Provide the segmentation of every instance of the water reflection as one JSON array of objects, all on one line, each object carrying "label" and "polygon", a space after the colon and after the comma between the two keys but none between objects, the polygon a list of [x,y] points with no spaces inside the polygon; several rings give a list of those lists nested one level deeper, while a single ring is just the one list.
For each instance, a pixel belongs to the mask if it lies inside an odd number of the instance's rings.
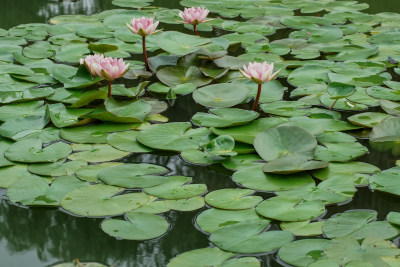
[{"label": "water reflection", "polygon": [[48,3],[42,6],[37,13],[41,17],[49,18],[56,15],[63,14],[91,14],[95,13],[99,11],[100,3],[105,1],[95,0],[82,0],[78,1],[68,0],[53,0]]},{"label": "water reflection", "polygon": [[2,7],[7,7],[0,10],[0,28],[4,28],[7,29],[20,24],[31,23],[45,23],[50,18],[57,15],[66,14],[92,14],[100,12],[104,10],[115,8],[109,0],[64,0],[1,0]]}]

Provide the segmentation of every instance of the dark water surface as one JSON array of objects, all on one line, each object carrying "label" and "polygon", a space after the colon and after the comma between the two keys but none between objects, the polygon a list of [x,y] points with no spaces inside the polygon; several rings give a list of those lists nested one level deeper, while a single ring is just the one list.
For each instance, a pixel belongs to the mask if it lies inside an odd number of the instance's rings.
[{"label": "dark water surface", "polygon": [[[56,209],[45,209],[40,208],[28,209],[15,206],[5,200],[6,190],[0,188],[0,267],[35,267],[48,266],[58,262],[68,261],[78,258],[82,261],[96,261],[115,266],[144,267],[163,266],[173,257],[180,253],[194,249],[210,246],[207,235],[196,229],[193,222],[196,215],[203,210],[198,210],[191,212],[178,212],[174,211],[166,213],[167,219],[172,226],[166,235],[154,240],[137,242],[135,241],[117,240],[104,233],[99,226],[102,219],[92,219],[75,217]],[[19,24],[35,22],[45,22],[53,16],[63,14],[92,14],[108,9],[115,8],[109,0],[81,0],[77,1],[37,0],[0,0],[1,5],[0,14],[0,28],[8,29]],[[171,171],[171,175],[180,175],[194,177],[194,183],[205,183],[210,191],[223,188],[236,187],[230,178],[231,172],[218,165],[208,167],[196,166],[185,163],[176,154],[156,155],[148,154],[144,155],[134,155],[123,160],[126,162],[143,162],[157,164],[168,167]],[[353,200],[349,203],[342,205],[329,207],[326,217],[336,213],[351,209],[372,209],[379,212],[379,219],[384,219],[389,211],[400,211],[400,199],[377,193],[372,194],[368,188],[359,188]],[[192,115],[203,108],[194,103],[190,95],[178,98],[173,108],[164,113],[172,121],[189,121]],[[389,153],[380,153],[369,148],[371,152],[360,160],[375,165],[384,170],[393,167],[396,159],[391,157]],[[388,11],[400,13],[400,1],[386,0],[364,0],[371,6],[368,12],[375,13]],[[172,8],[180,8],[178,0],[155,0],[154,5]],[[273,254],[260,257],[263,261],[263,266],[282,266]],[[394,240],[397,245],[399,240]]]}]

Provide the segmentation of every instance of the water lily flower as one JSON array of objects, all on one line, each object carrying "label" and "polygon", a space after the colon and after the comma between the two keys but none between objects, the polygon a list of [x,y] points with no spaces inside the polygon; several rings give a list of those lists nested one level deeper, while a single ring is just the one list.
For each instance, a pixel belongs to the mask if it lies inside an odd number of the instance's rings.
[{"label": "water lily flower", "polygon": [[252,62],[254,63],[249,63],[247,67],[243,65],[243,70],[239,70],[245,77],[253,81],[258,84],[258,89],[256,98],[252,109],[255,110],[257,109],[259,100],[261,93],[262,84],[265,82],[273,80],[277,75],[280,71],[280,70],[273,72],[274,68],[274,64],[272,63],[270,64],[267,62],[260,63],[256,62]]},{"label": "water lily flower", "polygon": [[97,72],[96,73],[96,69],[98,69],[98,67],[101,61],[104,60],[104,55],[94,54],[96,55],[90,55],[83,59],[82,57],[80,60],[80,64],[82,65],[83,63],[90,72],[93,77],[95,77],[99,76]]},{"label": "water lily flower", "polygon": [[179,11],[179,16],[185,21],[179,21],[185,24],[189,24],[193,25],[195,34],[198,36],[200,36],[198,32],[197,31],[197,27],[195,27],[201,23],[211,21],[206,19],[210,11],[208,9],[199,7],[195,8],[196,7],[192,7],[190,8],[185,8],[184,11]]},{"label": "water lily flower", "polygon": [[[107,57],[102,60],[100,64],[100,68],[95,70],[98,72],[98,75],[104,78],[109,81],[108,96],[109,97],[111,97],[111,82],[116,79],[122,77],[129,69],[129,64],[125,64],[124,60],[110,57]],[[96,65],[95,65],[95,69],[98,66]]]},{"label": "water lily flower", "polygon": [[93,77],[99,76],[109,81],[108,92],[108,97],[111,97],[111,82],[116,79],[122,77],[129,69],[129,64],[125,64],[124,60],[110,57],[105,57],[102,55],[95,54],[97,55],[89,55],[84,59],[80,59],[80,63],[85,65],[91,73]]},{"label": "water lily flower", "polygon": [[148,64],[146,48],[145,38],[147,35],[151,35],[156,33],[160,30],[156,31],[156,29],[159,23],[159,21],[154,22],[154,18],[142,17],[140,18],[132,19],[130,25],[127,23],[128,28],[130,29],[132,33],[137,34],[142,36],[142,41],[143,53],[145,62],[146,70],[149,71],[150,69]]}]

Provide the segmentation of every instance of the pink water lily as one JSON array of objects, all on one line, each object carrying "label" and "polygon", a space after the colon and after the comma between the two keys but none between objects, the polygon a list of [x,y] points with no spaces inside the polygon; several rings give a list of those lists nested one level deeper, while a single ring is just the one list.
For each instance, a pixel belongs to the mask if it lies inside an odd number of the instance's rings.
[{"label": "pink water lily", "polygon": [[154,18],[142,17],[141,18],[133,19],[131,20],[131,24],[127,24],[128,28],[134,33],[143,36],[145,36],[153,34],[157,32],[156,29],[159,23],[159,21],[154,22]]},{"label": "pink water lily", "polygon": [[90,55],[85,58],[86,59],[81,58],[80,61],[80,65],[84,64],[86,67],[90,72],[93,77],[96,77],[100,75],[96,72],[96,69],[98,69],[98,67],[101,61],[104,60],[104,55],[94,54],[96,55]]},{"label": "pink water lily", "polygon": [[131,32],[142,36],[142,46],[145,63],[146,70],[150,72],[150,70],[147,57],[146,44],[146,36],[149,35],[159,32],[160,31],[156,31],[156,29],[159,23],[159,21],[154,22],[154,18],[142,17],[141,18],[133,19],[131,21],[131,25],[127,24],[128,28],[132,31]]},{"label": "pink water lily", "polygon": [[239,70],[246,78],[250,79],[256,83],[258,84],[258,89],[256,98],[253,106],[253,110],[257,110],[259,100],[261,93],[262,84],[265,82],[273,80],[277,75],[280,71],[280,70],[273,72],[274,68],[274,64],[272,63],[270,64],[266,62],[261,63],[255,62],[253,63],[249,63],[247,67],[243,65],[243,70]]},{"label": "pink water lily", "polygon": [[111,82],[116,79],[122,77],[129,69],[129,64],[125,64],[124,60],[110,57],[105,57],[102,55],[95,54],[97,55],[90,55],[85,58],[80,60],[81,64],[85,65],[91,73],[93,77],[99,76],[109,81],[108,92],[108,96],[111,97]]},{"label": "pink water lily", "polygon": [[197,31],[197,27],[195,27],[201,23],[211,21],[206,19],[210,11],[208,9],[199,7],[192,7],[190,8],[185,8],[184,11],[179,11],[179,16],[185,21],[181,21],[182,23],[189,24],[193,25],[195,34],[199,36],[199,34]]}]

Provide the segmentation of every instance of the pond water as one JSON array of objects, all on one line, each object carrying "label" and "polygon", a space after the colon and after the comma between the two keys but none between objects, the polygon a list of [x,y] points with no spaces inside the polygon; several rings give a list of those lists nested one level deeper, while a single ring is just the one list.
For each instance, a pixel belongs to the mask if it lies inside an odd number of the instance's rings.
[{"label": "pond water", "polygon": [[[26,208],[14,205],[6,200],[6,189],[0,189],[0,267],[18,267],[27,266],[31,267],[48,266],[78,258],[82,261],[94,261],[121,267],[139,266],[144,267],[163,266],[176,255],[193,249],[207,247],[211,244],[206,235],[196,228],[193,222],[196,215],[204,209],[187,212],[170,211],[164,215],[172,227],[166,235],[149,241],[136,241],[118,240],[102,232],[99,226],[103,219],[85,218],[76,217],[56,209],[40,208]],[[116,7],[106,0],[53,1],[49,0],[2,0],[3,7],[0,11],[0,28],[7,29],[20,24],[37,22],[42,23],[57,15],[66,14],[93,14]],[[180,175],[194,177],[193,183],[205,183],[209,191],[225,188],[234,188],[238,186],[229,178],[233,174],[218,164],[207,167],[188,164],[172,153],[158,154],[133,155],[123,160],[127,163],[150,163],[168,167],[171,171],[170,175]],[[378,220],[383,220],[390,211],[400,212],[400,198],[391,197],[385,194],[376,193],[372,194],[369,188],[359,188],[352,201],[346,204],[329,206],[325,218],[337,213],[355,209],[371,209],[379,212]],[[164,113],[171,121],[189,121],[195,112],[207,110],[195,103],[190,95],[178,98],[174,106]],[[370,153],[358,160],[370,163],[384,170],[393,167],[397,159],[387,153],[378,152],[369,147],[368,141],[361,140],[362,144],[369,148]],[[400,2],[389,0],[363,0],[371,6],[366,12],[372,13],[387,12],[400,12]],[[263,266],[284,266],[277,259],[275,254],[260,256]],[[153,5],[180,9],[179,0],[156,0]],[[271,227],[278,229],[277,224]],[[394,243],[399,245],[397,238]]]}]

